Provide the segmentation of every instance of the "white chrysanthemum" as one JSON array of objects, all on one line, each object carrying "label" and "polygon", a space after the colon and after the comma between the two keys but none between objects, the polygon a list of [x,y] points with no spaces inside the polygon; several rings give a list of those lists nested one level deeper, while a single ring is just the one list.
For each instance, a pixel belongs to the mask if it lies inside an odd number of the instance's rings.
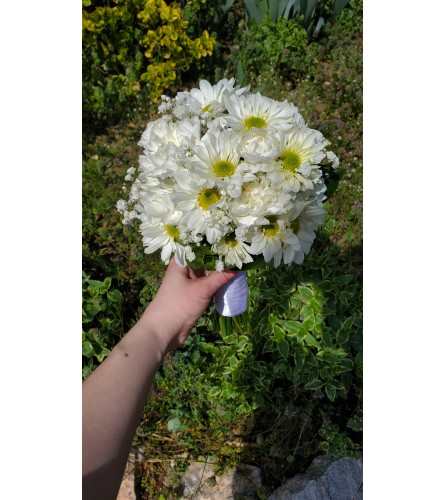
[{"label": "white chrysanthemum", "polygon": [[321,203],[318,198],[314,197],[308,201],[302,198],[295,201],[292,211],[285,217],[287,226],[289,227],[298,239],[300,245],[299,249],[292,245],[285,244],[283,250],[283,260],[285,264],[295,263],[300,265],[304,259],[304,255],[308,254],[311,247],[316,236],[315,229],[323,223],[325,211]]},{"label": "white chrysanthemum", "polygon": [[216,187],[205,187],[202,183],[198,183],[194,177],[185,171],[180,171],[177,177],[181,181],[176,185],[172,198],[179,210],[183,211],[183,215],[181,219],[181,224],[184,224],[194,236],[201,234],[205,235],[207,240],[211,245],[230,230],[230,219],[226,216],[224,211],[218,209],[225,205],[226,202],[224,194]]},{"label": "white chrysanthemum", "polygon": [[199,80],[199,89],[192,89],[190,92],[190,98],[187,104],[190,111],[201,114],[205,114],[205,117],[209,117],[213,118],[218,116],[224,112],[226,108],[222,100],[223,95],[234,93],[240,95],[247,91],[249,87],[240,88],[234,88],[234,83],[235,79],[231,78],[230,80],[225,79],[221,80],[215,85],[212,86],[207,80]]},{"label": "white chrysanthemum", "polygon": [[254,255],[263,254],[265,262],[269,262],[273,259],[275,268],[280,265],[283,255],[283,245],[294,248],[297,252],[301,247],[299,240],[290,228],[286,226],[285,220],[270,216],[268,224],[257,229],[255,233],[251,238],[250,253]]},{"label": "white chrysanthemum", "polygon": [[178,224],[181,216],[181,212],[175,212],[141,223],[140,230],[143,236],[142,241],[145,248],[143,252],[150,254],[162,248],[161,253],[161,258],[163,262],[168,263],[173,252],[178,265],[183,266],[187,266],[187,260],[193,260],[194,256],[190,248],[182,244],[178,241],[180,237],[180,231]]},{"label": "white chrysanthemum", "polygon": [[236,222],[236,226],[241,225],[249,227],[253,225],[260,225],[266,223],[265,218],[272,215],[279,215],[288,212],[291,208],[291,204],[292,196],[280,190],[272,188],[270,182],[267,178],[263,177],[255,181],[243,185],[241,196],[231,202],[228,209],[231,216]]},{"label": "white chrysanthemum", "polygon": [[218,255],[220,259],[224,259],[225,264],[227,268],[235,266],[241,269],[243,265],[254,261],[249,252],[249,246],[243,240],[232,237],[225,237],[212,246],[212,251]]},{"label": "white chrysanthemum", "polygon": [[156,121],[154,126],[148,126],[139,144],[144,147],[144,154],[139,157],[139,163],[141,171],[152,177],[158,178],[167,176],[170,172],[175,171],[178,167],[190,154],[190,150],[201,137],[201,128],[198,116],[176,122],[171,121],[168,116],[164,117]]},{"label": "white chrysanthemum", "polygon": [[272,184],[286,191],[290,191],[297,192],[301,190],[314,189],[314,184],[320,183],[321,173],[319,164],[326,156],[324,149],[328,143],[319,132],[305,127],[290,131],[289,133],[277,132],[279,154],[274,162],[263,167],[262,170],[267,172],[267,177],[271,180]]},{"label": "white chrysanthemum", "polygon": [[246,134],[240,146],[240,155],[248,162],[252,164],[253,171],[258,171],[263,163],[268,163],[274,161],[279,155],[279,142],[277,134],[275,132],[268,129],[259,129],[253,133],[251,132]]},{"label": "white chrysanthemum", "polygon": [[218,189],[226,191],[230,197],[236,198],[240,196],[241,190],[243,184],[255,180],[255,175],[249,171],[248,167],[240,161],[240,155],[237,149],[241,139],[239,135],[229,131],[215,134],[208,132],[194,148],[195,156],[190,159],[190,169],[195,174],[207,180],[206,187],[218,186]]},{"label": "white chrysanthemum", "polygon": [[233,94],[229,96],[223,95],[223,101],[229,114],[225,119],[227,123],[233,131],[244,134],[250,132],[260,129],[289,130],[292,126],[292,120],[294,117],[294,109],[286,102],[281,103],[257,93],[244,96],[240,96]]}]

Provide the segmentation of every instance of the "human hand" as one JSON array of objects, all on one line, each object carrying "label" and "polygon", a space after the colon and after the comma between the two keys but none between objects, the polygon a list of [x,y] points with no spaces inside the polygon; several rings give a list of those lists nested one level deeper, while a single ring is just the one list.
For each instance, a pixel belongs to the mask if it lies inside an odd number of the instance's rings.
[{"label": "human hand", "polygon": [[213,271],[205,275],[204,270],[194,270],[188,267],[180,267],[172,258],[157,294],[144,313],[140,321],[157,334],[161,342],[161,348],[164,355],[169,351],[180,346],[186,339],[192,328],[208,306],[212,297],[218,289],[232,279],[238,272],[227,270],[220,272]]}]

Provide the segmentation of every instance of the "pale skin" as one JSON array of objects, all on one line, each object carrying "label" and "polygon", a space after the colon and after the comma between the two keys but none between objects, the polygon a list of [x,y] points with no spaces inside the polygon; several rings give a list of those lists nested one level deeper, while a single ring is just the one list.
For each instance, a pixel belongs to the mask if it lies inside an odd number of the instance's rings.
[{"label": "pale skin", "polygon": [[140,319],[117,345],[106,359],[83,384],[83,500],[115,500],[124,472],[132,441],[140,420],[146,398],[161,363],[167,353],[181,345],[185,341],[196,322],[208,306],[212,297],[217,290],[235,276],[236,272],[230,271],[205,273],[201,270],[195,271],[187,267],[182,268],[172,259],[157,294]]}]

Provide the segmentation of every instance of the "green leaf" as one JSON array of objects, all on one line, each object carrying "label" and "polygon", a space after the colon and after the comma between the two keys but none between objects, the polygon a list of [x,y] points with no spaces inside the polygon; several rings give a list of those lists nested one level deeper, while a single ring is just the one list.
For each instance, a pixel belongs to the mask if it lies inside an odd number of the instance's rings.
[{"label": "green leaf", "polygon": [[237,336],[235,334],[231,334],[224,337],[224,342],[228,344],[235,344],[237,341]]},{"label": "green leaf", "polygon": [[301,322],[294,320],[286,320],[281,323],[282,326],[285,331],[289,333],[297,333],[302,332],[306,333],[305,329],[303,327]]},{"label": "green leaf", "polygon": [[349,339],[349,332],[346,331],[342,329],[339,331],[338,331],[336,336],[337,340],[340,344],[345,344]]},{"label": "green leaf", "polygon": [[175,433],[176,432],[180,429],[182,425],[182,421],[177,417],[174,417],[167,421],[167,428],[171,433]]},{"label": "green leaf", "polygon": [[333,278],[333,282],[334,286],[340,286],[344,285],[348,283],[353,279],[353,275],[344,275]]},{"label": "green leaf", "polygon": [[349,317],[343,322],[342,327],[344,330],[349,331],[354,323],[355,315],[353,315]]},{"label": "green leaf", "polygon": [[263,349],[263,353],[272,352],[276,351],[277,349],[277,344],[274,340],[270,339],[267,339],[264,345]]},{"label": "green leaf", "polygon": [[324,345],[328,347],[332,347],[332,339],[330,334],[328,330],[326,329],[322,330],[321,339]]},{"label": "green leaf", "polygon": [[238,362],[238,360],[236,356],[234,355],[232,356],[231,356],[229,360],[229,364],[232,370],[237,366]]},{"label": "green leaf", "polygon": [[300,314],[303,320],[304,320],[315,313],[312,307],[307,304],[303,306],[300,312]]},{"label": "green leaf", "polygon": [[86,341],[82,343],[82,354],[87,357],[90,357],[94,355],[94,349],[92,345],[89,341]]},{"label": "green leaf", "polygon": [[334,401],[336,395],[337,389],[332,385],[326,385],[325,390],[326,394],[331,401]]},{"label": "green leaf", "polygon": [[286,359],[288,358],[289,350],[289,345],[287,341],[285,340],[284,340],[278,343],[278,350],[285,360]]},{"label": "green leaf", "polygon": [[249,16],[254,19],[257,24],[260,24],[262,21],[262,16],[260,11],[256,4],[256,2],[252,0],[244,0],[245,5]]},{"label": "green leaf", "polygon": [[343,9],[348,4],[350,0],[336,0],[334,1],[333,10],[333,19],[335,19]]},{"label": "green leaf", "polygon": [[285,338],[285,334],[281,327],[276,324],[273,324],[272,329],[275,339],[275,340],[279,342],[284,340]]},{"label": "green leaf", "polygon": [[313,379],[305,385],[306,390],[307,389],[314,390],[320,389],[323,385],[323,382],[319,379],[317,378],[315,378]]},{"label": "green leaf", "polygon": [[111,351],[108,349],[104,347],[103,347],[99,353],[95,355],[97,356],[96,357],[99,362],[102,362],[106,356],[107,357],[110,353]]},{"label": "green leaf", "polygon": [[306,352],[303,350],[298,350],[294,352],[295,369],[296,368],[298,372],[302,370],[304,363],[305,358],[306,356]]},{"label": "green leaf", "polygon": [[305,336],[304,342],[308,345],[319,348],[320,346],[319,342],[310,334],[309,333]]},{"label": "green leaf", "polygon": [[301,296],[306,302],[310,302],[314,299],[314,295],[313,291],[309,288],[307,287],[299,286],[298,289],[298,291]]}]

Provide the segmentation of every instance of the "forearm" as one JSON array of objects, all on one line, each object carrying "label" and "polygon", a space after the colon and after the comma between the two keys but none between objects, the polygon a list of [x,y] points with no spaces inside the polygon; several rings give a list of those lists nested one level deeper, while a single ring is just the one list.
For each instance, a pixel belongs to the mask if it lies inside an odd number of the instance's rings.
[{"label": "forearm", "polygon": [[157,318],[147,310],[143,317],[126,335],[107,358],[83,384],[83,499],[111,499],[115,500],[136,429],[139,422],[146,398],[167,347],[157,325]]}]

